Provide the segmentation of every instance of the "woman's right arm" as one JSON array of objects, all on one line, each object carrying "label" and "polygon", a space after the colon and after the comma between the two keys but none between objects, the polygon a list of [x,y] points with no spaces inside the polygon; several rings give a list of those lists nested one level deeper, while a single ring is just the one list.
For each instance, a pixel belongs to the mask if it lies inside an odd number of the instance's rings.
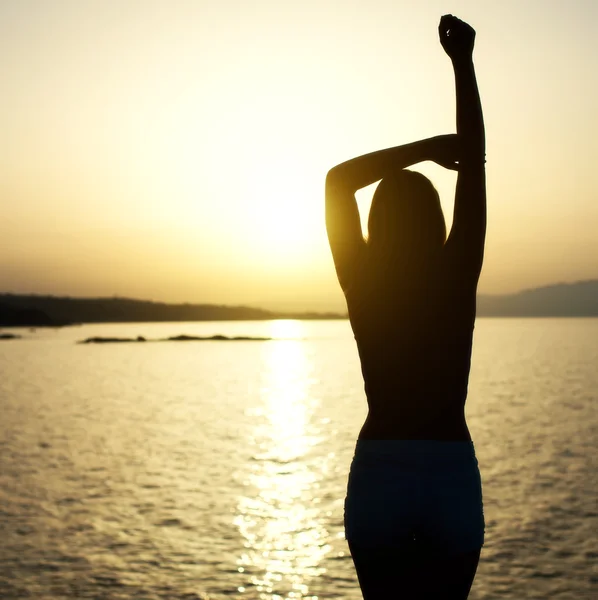
[{"label": "woman's right arm", "polygon": [[451,59],[455,74],[457,109],[457,132],[460,142],[459,170],[456,191],[453,223],[447,245],[455,249],[459,257],[460,266],[466,275],[476,283],[479,277],[483,260],[486,226],[485,138],[484,122],[472,56],[476,32],[466,23],[451,15],[446,15],[440,20],[439,31],[441,44]]}]

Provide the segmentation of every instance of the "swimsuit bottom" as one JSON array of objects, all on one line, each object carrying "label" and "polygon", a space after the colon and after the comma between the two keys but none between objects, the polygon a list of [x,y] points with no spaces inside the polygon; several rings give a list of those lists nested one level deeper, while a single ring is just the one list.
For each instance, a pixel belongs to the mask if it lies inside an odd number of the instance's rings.
[{"label": "swimsuit bottom", "polygon": [[387,440],[358,440],[350,471],[345,506],[345,534],[350,547],[364,549],[393,549],[429,555],[448,556],[481,549],[484,542],[484,522],[481,479],[472,441]]}]

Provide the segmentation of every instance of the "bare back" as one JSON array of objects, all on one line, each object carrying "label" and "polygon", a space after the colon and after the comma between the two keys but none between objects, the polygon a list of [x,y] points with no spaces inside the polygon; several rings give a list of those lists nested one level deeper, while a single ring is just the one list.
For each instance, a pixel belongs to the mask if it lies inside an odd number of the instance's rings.
[{"label": "bare back", "polygon": [[345,292],[351,323],[359,351],[369,410],[368,417],[359,437],[375,439],[436,439],[471,440],[465,421],[464,411],[469,375],[475,314],[476,273],[465,270],[456,245],[448,241],[440,253],[423,268],[419,266],[416,272],[406,273],[403,285],[394,293],[389,293],[389,277],[382,277],[365,252],[362,259],[364,263],[353,286]]},{"label": "bare back", "polygon": [[[471,440],[464,415],[470,367],[476,304],[476,289],[483,262],[486,226],[485,131],[472,54],[476,33],[469,25],[450,15],[441,20],[439,31],[441,43],[453,63],[457,105],[457,135],[440,136],[363,155],[335,166],[328,173],[326,181],[326,221],[329,241],[339,282],[345,294],[351,323],[360,355],[369,412],[359,437],[376,439]],[[373,245],[363,239],[355,191],[426,159],[458,172],[452,227],[447,241],[421,253],[419,242],[411,246],[410,257],[390,255],[401,246],[388,241],[389,255],[374,257]]]}]

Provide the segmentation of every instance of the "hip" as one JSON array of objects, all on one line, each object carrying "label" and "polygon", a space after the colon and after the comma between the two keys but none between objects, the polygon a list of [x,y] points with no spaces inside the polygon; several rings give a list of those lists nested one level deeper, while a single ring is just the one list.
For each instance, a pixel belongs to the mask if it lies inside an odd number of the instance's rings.
[{"label": "hip", "polygon": [[484,534],[484,523],[481,478],[473,442],[469,441],[409,440],[379,440],[359,439],[357,445],[350,472],[345,503],[345,527],[347,539],[361,546],[409,546],[417,544],[444,552],[460,552],[482,547]]}]

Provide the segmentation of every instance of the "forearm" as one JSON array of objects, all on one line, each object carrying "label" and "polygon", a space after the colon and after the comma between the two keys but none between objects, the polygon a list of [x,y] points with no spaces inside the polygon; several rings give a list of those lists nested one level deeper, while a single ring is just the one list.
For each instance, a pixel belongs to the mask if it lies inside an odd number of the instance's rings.
[{"label": "forearm", "polygon": [[399,170],[428,159],[427,153],[428,139],[367,154],[342,163],[332,168],[328,174],[327,181],[337,186],[341,186],[352,193],[381,179],[389,173],[393,171]]},{"label": "forearm", "polygon": [[471,228],[476,231],[482,241],[482,249],[486,226],[486,193],[485,170],[485,133],[481,103],[472,59],[466,61],[454,63],[457,105],[457,130],[461,145],[461,151],[459,173],[456,190],[454,216],[454,224],[462,228]]},{"label": "forearm", "polygon": [[469,60],[454,62],[453,64],[455,75],[457,112],[457,132],[461,141],[462,155],[461,160],[466,167],[468,163],[483,164],[485,160],[485,134],[482,109],[474,68],[473,61]]}]

